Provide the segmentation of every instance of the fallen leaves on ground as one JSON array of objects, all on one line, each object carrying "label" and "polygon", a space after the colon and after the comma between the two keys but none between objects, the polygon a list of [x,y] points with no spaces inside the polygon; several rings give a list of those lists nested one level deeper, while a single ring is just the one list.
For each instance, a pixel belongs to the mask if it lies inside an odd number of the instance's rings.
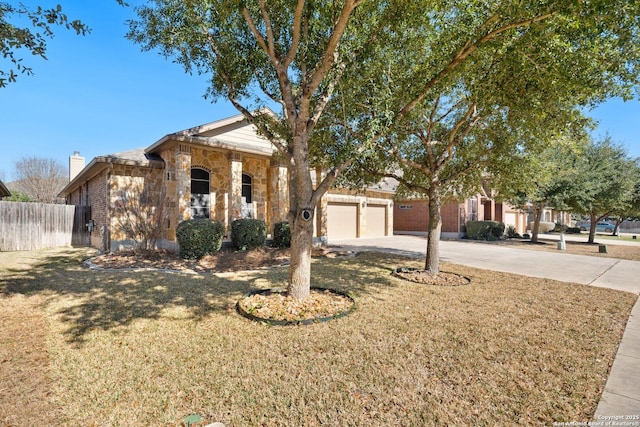
[{"label": "fallen leaves on ground", "polygon": [[422,270],[411,268],[398,268],[392,273],[396,276],[415,283],[439,286],[457,286],[466,285],[470,283],[469,279],[458,274],[440,271],[439,273],[434,274],[426,270]]},{"label": "fallen leaves on ground", "polygon": [[246,312],[258,318],[270,320],[293,322],[334,317],[346,312],[352,308],[354,303],[351,298],[328,290],[311,289],[309,297],[302,301],[298,301],[286,295],[285,291],[279,292],[260,293],[247,296],[239,302],[241,308]]}]

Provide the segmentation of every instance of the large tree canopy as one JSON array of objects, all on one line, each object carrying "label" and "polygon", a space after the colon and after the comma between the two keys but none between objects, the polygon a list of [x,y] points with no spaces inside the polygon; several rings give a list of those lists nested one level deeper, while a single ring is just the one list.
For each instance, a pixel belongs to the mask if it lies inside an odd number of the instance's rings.
[{"label": "large tree canopy", "polygon": [[[354,63],[362,64],[361,55],[377,42],[378,35],[388,30],[395,19],[396,5],[358,0],[348,0],[329,3],[303,1],[211,1],[155,0],[138,9],[139,20],[131,23],[130,38],[142,45],[144,49],[157,49],[184,66],[186,71],[204,73],[212,78],[207,94],[214,97],[225,97],[277,147],[290,169],[290,210],[288,217],[292,230],[292,250],[288,292],[294,299],[302,300],[308,295],[310,287],[310,268],[313,227],[313,210],[345,165],[341,162],[335,163],[323,179],[315,185],[312,179],[309,140],[345,71]],[[263,106],[279,105],[283,111],[277,118],[263,112]]]},{"label": "large tree canopy", "polygon": [[[310,250],[313,225],[300,215],[313,209],[341,172],[355,163],[384,165],[383,175],[393,167],[405,168],[406,175],[425,176],[424,182],[439,182],[423,168],[412,167],[426,164],[430,155],[437,168],[480,170],[465,166],[488,152],[504,153],[503,146],[512,151],[539,140],[531,131],[545,129],[553,133],[575,117],[575,105],[597,102],[612,94],[628,97],[637,81],[639,50],[637,40],[640,0],[542,1],[508,1],[496,3],[476,0],[408,0],[380,1],[346,0],[331,2],[304,1],[154,0],[138,9],[139,19],[131,24],[130,38],[149,50],[156,49],[191,71],[210,75],[209,96],[225,97],[279,149],[291,172],[289,221],[292,225],[292,255],[288,291],[297,300],[306,297],[310,284]],[[315,186],[309,169],[319,163],[329,169],[324,179]],[[283,111],[276,117],[254,112],[271,105],[279,105]]]},{"label": "large tree canopy", "polygon": [[[344,96],[336,98],[327,127],[334,130],[325,135],[324,144],[334,140],[350,141],[354,145],[363,141],[376,141],[376,149],[358,158],[359,163],[347,181],[364,184],[383,176],[393,177],[401,183],[401,191],[428,197],[430,218],[426,270],[438,273],[438,247],[441,200],[451,196],[462,198],[468,192],[477,191],[486,173],[497,175],[518,174],[518,170],[505,168],[524,153],[535,153],[549,142],[581,133],[586,125],[578,107],[594,105],[610,96],[631,97],[638,84],[640,58],[638,47],[638,2],[605,2],[570,2],[503,2],[490,8],[485,2],[460,1],[431,9],[426,13],[409,10],[420,17],[412,29],[390,32],[371,60],[376,65],[362,70],[369,73],[363,86],[344,81]],[[317,151],[319,156],[326,155],[328,151],[322,148]]]},{"label": "large tree canopy", "polygon": [[568,202],[574,212],[589,216],[591,224],[588,243],[594,243],[597,222],[608,216],[615,216],[631,208],[637,199],[638,177],[639,166],[638,159],[631,159],[623,148],[608,137],[598,141],[590,141],[583,153],[577,160],[572,183],[576,188]]}]

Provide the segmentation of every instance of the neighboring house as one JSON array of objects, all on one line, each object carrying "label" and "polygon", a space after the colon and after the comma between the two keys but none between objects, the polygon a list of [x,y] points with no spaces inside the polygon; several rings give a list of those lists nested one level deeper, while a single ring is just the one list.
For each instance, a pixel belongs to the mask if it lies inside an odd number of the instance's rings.
[{"label": "neighboring house", "polygon": [[[114,251],[131,245],[117,226],[117,208],[126,203],[128,190],[135,181],[163,195],[167,215],[160,247],[176,248],[176,227],[181,221],[192,218],[209,218],[222,222],[228,231],[231,222],[236,219],[248,217],[264,220],[271,232],[275,223],[285,220],[289,208],[287,167],[274,155],[276,151],[269,141],[258,135],[255,126],[249,124],[241,114],[232,117],[167,135],[148,147],[95,158],[75,174],[59,195],[69,204],[87,207],[92,221],[91,245]],[[389,190],[371,190],[358,194],[335,189],[325,196],[317,208],[315,218],[315,239],[324,242],[336,238],[388,235],[393,234],[393,192]],[[76,151],[70,162],[81,159]]]},{"label": "neighboring house", "polygon": [[12,194],[10,192],[2,181],[0,181],[0,199],[1,201],[4,197],[8,197]]},{"label": "neighboring house", "polygon": [[[453,201],[443,204],[441,209],[442,223],[441,238],[459,238],[464,236],[466,232],[466,222],[477,220],[491,220],[503,222],[507,226],[514,226],[517,232],[521,234],[526,233],[527,221],[527,213],[505,203],[500,203],[483,193],[462,202]],[[428,207],[428,201],[423,199],[405,199],[396,201],[394,208],[394,233],[401,234],[426,233],[428,229],[429,214]]]}]

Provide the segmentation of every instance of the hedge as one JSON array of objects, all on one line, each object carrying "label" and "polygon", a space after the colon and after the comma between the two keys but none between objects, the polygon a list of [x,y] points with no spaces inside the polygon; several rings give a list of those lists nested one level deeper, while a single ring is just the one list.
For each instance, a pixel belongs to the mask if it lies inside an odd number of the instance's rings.
[{"label": "hedge", "polygon": [[477,240],[495,240],[503,236],[505,228],[504,223],[496,221],[468,221],[466,224],[466,232],[467,238]]},{"label": "hedge", "polygon": [[266,223],[262,220],[246,218],[233,221],[231,225],[231,239],[234,246],[237,250],[251,250],[262,246],[265,244],[267,233]]},{"label": "hedge", "polygon": [[177,226],[176,235],[180,248],[180,257],[187,259],[199,259],[206,255],[219,252],[224,234],[224,227],[222,223],[208,219],[203,218],[201,219],[192,219],[183,221]]},{"label": "hedge", "polygon": [[282,249],[285,248],[289,248],[291,244],[291,232],[289,223],[286,221],[282,221],[284,222],[279,222],[274,225],[273,241],[272,245],[273,247]]}]

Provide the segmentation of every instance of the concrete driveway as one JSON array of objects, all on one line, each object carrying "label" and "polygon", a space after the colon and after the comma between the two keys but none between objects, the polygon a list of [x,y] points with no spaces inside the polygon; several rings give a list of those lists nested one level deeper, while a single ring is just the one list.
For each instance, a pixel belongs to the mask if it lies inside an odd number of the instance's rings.
[{"label": "concrete driveway", "polygon": [[[609,288],[640,294],[640,262],[609,258],[567,254],[561,251],[551,252],[520,249],[488,243],[481,243],[470,241],[440,241],[440,260],[478,268]],[[633,420],[634,425],[640,425],[640,418],[623,418],[640,416],[640,299],[633,308],[606,384],[594,417],[595,421],[620,420]],[[388,237],[339,240],[330,242],[330,244],[357,251],[369,250],[400,254],[421,258],[425,257],[427,238],[418,236],[397,235]],[[607,244],[616,244],[615,241],[606,241]]]},{"label": "concrete driveway", "polygon": [[[440,260],[478,268],[557,280],[561,281],[599,286],[636,293],[640,293],[640,262],[621,260],[610,258],[567,254],[561,251],[553,252],[527,250],[483,242],[483,243],[465,240],[445,240],[440,242]],[[419,258],[425,257],[427,240],[423,236],[397,235],[385,237],[336,240],[329,243],[353,250],[370,250],[401,254]]]}]

